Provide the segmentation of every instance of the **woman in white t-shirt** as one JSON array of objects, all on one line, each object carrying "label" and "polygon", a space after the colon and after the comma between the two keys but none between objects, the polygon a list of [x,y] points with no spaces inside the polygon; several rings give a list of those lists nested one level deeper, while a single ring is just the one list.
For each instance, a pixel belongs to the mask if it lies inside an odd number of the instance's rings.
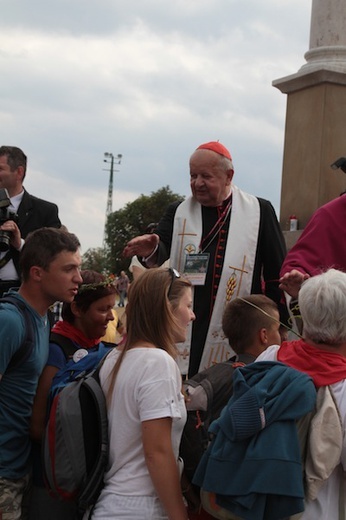
[{"label": "woman in white t-shirt", "polygon": [[125,519],[132,520],[188,520],[181,492],[178,457],[181,434],[186,420],[185,404],[181,389],[181,377],[174,358],[177,354],[175,343],[185,341],[187,326],[195,318],[192,308],[191,284],[174,270],[151,269],[143,273],[131,286],[128,305],[126,309],[128,328],[126,341],[122,351],[115,350],[107,357],[100,374],[102,386],[107,396],[110,443],[110,455],[109,466],[105,476],[105,484],[92,515],[93,520]]}]

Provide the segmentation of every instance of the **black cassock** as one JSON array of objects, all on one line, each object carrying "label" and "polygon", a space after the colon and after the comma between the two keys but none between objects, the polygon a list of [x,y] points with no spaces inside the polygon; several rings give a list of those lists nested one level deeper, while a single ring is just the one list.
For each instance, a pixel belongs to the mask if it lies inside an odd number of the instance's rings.
[{"label": "black cassock", "polygon": [[[203,244],[203,239],[208,236],[213,227],[218,220],[229,200],[228,198],[219,207],[210,207],[202,206],[202,246],[203,252],[208,252],[210,256],[205,285],[194,287],[194,311],[196,318],[192,326],[192,332],[189,369],[188,377],[191,377],[198,372],[210,321],[222,271],[224,260],[228,230],[230,222],[230,214],[210,244],[209,237]],[[258,238],[251,291],[252,294],[259,294],[264,293],[278,304],[280,309],[281,320],[287,322],[287,309],[282,297],[282,293],[278,287],[278,281],[280,269],[286,254],[285,242],[273,207],[269,201],[258,198],[260,206],[260,218]],[[158,256],[158,264],[160,265],[169,258],[172,240],[174,217],[177,207],[181,203],[177,202],[170,205],[155,231],[160,237]],[[231,235],[227,239],[232,240]]]}]

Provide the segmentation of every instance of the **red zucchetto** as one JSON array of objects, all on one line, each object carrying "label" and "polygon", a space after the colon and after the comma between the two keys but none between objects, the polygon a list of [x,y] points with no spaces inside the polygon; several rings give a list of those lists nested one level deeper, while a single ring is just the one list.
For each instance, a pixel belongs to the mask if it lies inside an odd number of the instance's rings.
[{"label": "red zucchetto", "polygon": [[205,149],[213,151],[220,155],[221,155],[231,160],[232,160],[231,154],[230,153],[226,147],[219,142],[215,141],[210,142],[199,145],[197,149]]}]

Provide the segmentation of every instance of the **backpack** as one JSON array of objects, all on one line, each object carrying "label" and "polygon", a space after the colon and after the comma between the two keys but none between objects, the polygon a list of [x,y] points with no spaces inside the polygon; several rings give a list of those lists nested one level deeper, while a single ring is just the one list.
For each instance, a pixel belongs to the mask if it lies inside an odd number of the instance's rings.
[{"label": "backpack", "polygon": [[[328,479],[335,467],[339,464],[343,442],[343,426],[332,389],[328,386],[319,388],[317,393],[315,410],[300,418],[296,424],[302,459],[305,499],[306,503],[315,499],[324,482]],[[215,493],[201,489],[200,495],[203,508],[212,516],[220,520],[241,520],[235,514],[218,504]],[[345,517],[345,502],[344,493],[341,489],[339,496],[339,503],[340,519]],[[305,512],[301,512],[285,518],[285,520],[298,520]],[[343,480],[346,478],[343,470]],[[324,422],[328,423],[327,429]]]},{"label": "backpack", "polygon": [[49,338],[50,343],[54,343],[58,345],[62,350],[65,356],[66,360],[66,362],[70,360],[73,356],[73,355],[78,348],[74,342],[69,338],[53,331],[54,330],[51,330],[50,335],[50,340]]},{"label": "backpack", "polygon": [[32,319],[29,311],[24,302],[9,294],[0,298],[0,303],[9,303],[15,306],[18,311],[22,314],[24,320],[25,326],[25,336],[21,346],[15,353],[12,357],[6,369],[6,371],[12,370],[16,368],[27,360],[30,356],[33,350],[34,344],[34,333]]},{"label": "backpack", "polygon": [[[210,423],[214,420],[218,418],[223,408],[227,403],[233,391],[233,385],[232,378],[235,368],[242,366],[247,362],[253,361],[255,358],[244,355],[239,357],[237,362],[235,356],[225,362],[219,363],[197,374],[191,378],[183,382],[183,392],[186,397],[187,419],[183,432],[180,447],[180,455],[184,462],[184,472],[187,478],[191,481],[199,462],[209,443],[209,436],[208,431]],[[244,362],[239,360],[244,356]]]},{"label": "backpack", "polygon": [[[308,498],[306,482],[307,456],[310,451],[311,431],[315,430],[314,422],[317,420],[319,424],[327,417],[330,422],[333,416],[333,426],[328,440],[324,427],[319,427],[315,444],[324,459],[316,457],[316,451],[312,453],[312,465],[318,461],[314,473],[314,479],[310,488],[316,489],[324,483],[322,478],[316,479],[316,474],[321,477],[320,473],[326,478],[326,461],[331,473],[335,466],[333,463],[340,458],[342,442],[341,424],[334,406],[332,417],[330,402],[332,398],[327,402],[320,388],[308,408],[304,398],[311,400],[314,394],[303,387],[291,403],[286,395],[287,402],[272,406],[277,399],[272,391],[273,385],[269,387],[267,396],[264,385],[259,393],[255,390],[261,383],[259,378],[249,388],[245,386],[241,387],[238,379],[237,399],[231,398],[219,421],[210,426],[214,431],[213,440],[209,447],[208,455],[202,462],[196,473],[196,480],[201,483],[200,478],[204,479],[200,495],[203,507],[210,515],[221,520],[238,520],[242,518],[272,518],[299,519],[303,513],[304,507],[301,497],[301,491],[305,492],[305,498]],[[282,483],[278,480],[278,494],[273,494],[273,481],[268,484],[265,475],[258,474],[258,461],[262,459],[262,463],[267,460],[272,462],[277,459],[277,463],[282,464],[285,458],[279,460],[275,451],[280,444],[287,444],[287,431],[288,423],[293,421],[295,416],[296,439],[291,435],[292,443],[297,443],[301,457],[301,478],[295,478],[292,482],[301,483],[300,489],[289,488],[288,493],[282,492]],[[222,460],[230,461],[229,466],[235,468],[235,459],[233,453],[244,453],[248,446],[247,470],[249,475],[257,475],[256,487],[250,494],[248,481],[240,480],[244,474],[235,469],[234,483],[223,488],[230,493],[217,494],[215,490],[222,489],[221,476],[218,472],[220,468],[217,464],[211,467],[210,460],[215,462],[216,454],[222,449]],[[276,428],[278,442],[273,443],[274,450],[272,451],[267,439],[264,444],[260,442],[268,427],[271,428],[276,423],[280,429]],[[279,396],[285,386],[291,385],[289,392],[299,383],[296,377],[291,380],[285,377],[280,384],[280,373],[275,385],[279,385],[277,392]],[[340,452],[335,449],[332,457],[329,449],[326,449],[326,442],[336,435],[338,425]],[[326,416],[323,408],[318,414],[313,405],[320,392],[321,403],[328,407]],[[254,419],[260,409],[266,419],[259,430],[255,424]],[[304,412],[300,417],[294,404],[299,402]],[[294,466],[299,470],[297,461],[293,464],[287,466],[288,475]],[[256,403],[251,407],[251,400],[256,394]],[[284,421],[281,417],[280,407],[284,410]],[[262,509],[264,502],[266,503],[264,517]],[[275,507],[280,505],[282,509],[277,512]],[[258,452],[260,445],[265,451]],[[261,361],[253,365],[261,366]],[[282,451],[288,454],[284,446]],[[245,499],[251,495],[251,500]],[[324,442],[320,444],[323,436]],[[260,511],[256,510],[259,505]]]},{"label": "backpack", "polygon": [[72,501],[76,503],[78,512],[78,518],[82,518],[84,511],[95,504],[103,486],[103,476],[107,465],[109,448],[106,400],[100,384],[99,373],[105,358],[111,349],[101,343],[97,352],[92,352],[76,362],[72,359],[66,363],[65,367],[58,372],[53,379],[48,401],[49,405],[48,419],[42,447],[43,472],[46,486],[52,495],[63,501]]},{"label": "backpack", "polygon": [[[97,351],[88,352],[87,350],[75,345],[72,339],[55,332],[51,331],[50,336],[50,343],[56,343],[62,350],[66,359],[66,365],[56,373],[52,381],[48,398],[48,403],[47,407],[48,413],[50,412],[54,398],[64,387],[79,378],[85,376],[97,368],[99,363],[109,350],[113,348],[115,344],[102,341],[100,343]],[[81,352],[81,356],[74,357],[75,352]]]}]

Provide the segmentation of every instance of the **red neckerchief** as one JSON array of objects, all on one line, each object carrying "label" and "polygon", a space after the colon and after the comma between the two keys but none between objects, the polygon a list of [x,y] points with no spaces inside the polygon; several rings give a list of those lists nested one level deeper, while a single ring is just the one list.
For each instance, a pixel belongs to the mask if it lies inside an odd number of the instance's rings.
[{"label": "red neckerchief", "polygon": [[63,336],[67,337],[77,344],[81,347],[86,349],[94,347],[100,342],[100,338],[96,338],[91,339],[86,337],[82,332],[67,321],[58,321],[53,327],[52,331]]},{"label": "red neckerchief", "polygon": [[283,342],[277,354],[277,360],[289,366],[307,374],[313,379],[314,383],[317,388],[338,382],[346,378],[346,357],[336,352],[332,352],[320,349],[308,344],[303,340],[296,340],[298,341]]}]

